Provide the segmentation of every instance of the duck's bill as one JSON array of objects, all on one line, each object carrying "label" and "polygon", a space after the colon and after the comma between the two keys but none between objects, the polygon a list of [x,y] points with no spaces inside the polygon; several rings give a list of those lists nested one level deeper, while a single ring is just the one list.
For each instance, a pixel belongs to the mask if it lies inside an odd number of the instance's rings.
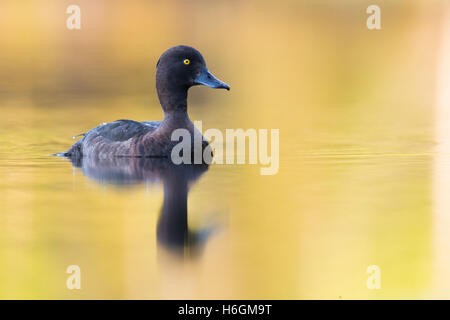
[{"label": "duck's bill", "polygon": [[222,88],[227,90],[231,90],[230,89],[229,85],[228,85],[215,77],[207,68],[204,68],[204,69],[200,75],[194,80],[195,84],[200,85],[204,85],[213,88]]}]

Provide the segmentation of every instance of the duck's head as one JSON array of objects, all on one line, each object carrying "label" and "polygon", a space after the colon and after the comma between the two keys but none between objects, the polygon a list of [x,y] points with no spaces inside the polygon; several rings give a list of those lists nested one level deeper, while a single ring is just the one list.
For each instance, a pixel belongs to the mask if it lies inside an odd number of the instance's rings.
[{"label": "duck's head", "polygon": [[188,88],[197,85],[204,85],[213,88],[230,90],[230,88],[227,84],[216,78],[208,69],[204,59],[200,52],[192,47],[180,45],[171,48],[163,53],[157,63],[156,80],[156,84],[158,95],[164,109],[166,104],[175,104],[180,103],[174,100],[179,100],[182,96],[186,97]]}]

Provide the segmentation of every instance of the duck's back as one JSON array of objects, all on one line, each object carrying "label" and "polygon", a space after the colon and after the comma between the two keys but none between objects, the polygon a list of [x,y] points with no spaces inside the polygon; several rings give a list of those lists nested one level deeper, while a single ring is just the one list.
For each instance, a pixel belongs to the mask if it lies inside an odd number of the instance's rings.
[{"label": "duck's back", "polygon": [[105,123],[94,128],[83,134],[83,138],[75,143],[65,154],[65,156],[74,157],[79,157],[93,155],[100,156],[104,155],[125,156],[137,156],[141,155],[142,151],[139,146],[142,141],[144,136],[155,131],[160,126],[161,122],[157,121],[147,121],[141,122],[130,120],[118,120],[110,123]]},{"label": "duck's back", "polygon": [[119,120],[109,123],[105,123],[99,126],[92,129],[85,134],[86,138],[89,135],[93,137],[96,136],[100,136],[110,140],[111,141],[125,141],[131,138],[140,136],[152,131],[153,131],[159,127],[160,123],[161,122],[151,121],[140,122],[132,120]]}]

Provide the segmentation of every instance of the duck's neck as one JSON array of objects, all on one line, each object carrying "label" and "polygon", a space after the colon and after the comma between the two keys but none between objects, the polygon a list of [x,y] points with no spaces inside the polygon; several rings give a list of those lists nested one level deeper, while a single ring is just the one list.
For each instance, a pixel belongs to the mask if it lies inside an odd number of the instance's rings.
[{"label": "duck's neck", "polygon": [[160,85],[159,86],[157,82],[157,92],[160,103],[164,112],[165,116],[179,114],[180,116],[183,114],[187,114],[187,88],[169,86],[167,85]]},{"label": "duck's neck", "polygon": [[187,127],[185,126],[192,122],[191,121],[186,110],[183,111],[179,110],[180,111],[168,112],[164,112],[164,117],[163,122],[165,128],[165,126],[174,127],[180,127],[178,128]]}]

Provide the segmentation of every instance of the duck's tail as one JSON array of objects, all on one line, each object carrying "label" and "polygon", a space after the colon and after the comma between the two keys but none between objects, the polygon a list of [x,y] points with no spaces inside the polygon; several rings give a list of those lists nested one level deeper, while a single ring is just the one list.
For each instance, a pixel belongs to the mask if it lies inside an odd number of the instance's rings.
[{"label": "duck's tail", "polygon": [[65,152],[57,153],[53,155],[55,156],[65,157],[76,158],[81,158],[82,156],[82,140],[80,140],[75,143]]}]

